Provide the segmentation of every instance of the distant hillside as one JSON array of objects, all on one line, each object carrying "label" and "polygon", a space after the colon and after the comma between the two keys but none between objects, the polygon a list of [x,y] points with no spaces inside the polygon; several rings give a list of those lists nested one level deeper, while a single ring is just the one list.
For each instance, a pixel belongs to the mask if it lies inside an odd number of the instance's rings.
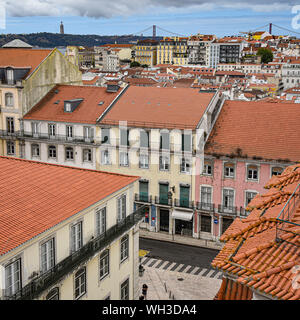
[{"label": "distant hillside", "polygon": [[[145,37],[129,35],[117,36],[119,35],[113,36],[85,35],[59,34],[57,33],[48,33],[44,32],[42,33],[20,34],[0,34],[0,47],[7,43],[15,39],[20,39],[33,46],[36,46],[44,48],[60,47],[64,47],[68,45],[79,45],[89,47],[111,43],[115,43],[115,41],[120,44],[133,42],[134,41],[148,38],[150,37]],[[158,40],[163,39],[160,37],[155,38]]]}]

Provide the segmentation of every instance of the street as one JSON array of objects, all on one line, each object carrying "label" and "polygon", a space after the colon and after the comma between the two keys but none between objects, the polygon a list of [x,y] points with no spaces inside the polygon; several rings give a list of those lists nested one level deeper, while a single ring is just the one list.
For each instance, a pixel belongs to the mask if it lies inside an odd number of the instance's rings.
[{"label": "street", "polygon": [[140,238],[140,248],[145,250],[150,251],[147,257],[172,262],[204,268],[211,269],[211,265],[210,264],[215,257],[219,251],[217,250],[205,248],[190,246],[168,242],[149,239],[144,238]]}]

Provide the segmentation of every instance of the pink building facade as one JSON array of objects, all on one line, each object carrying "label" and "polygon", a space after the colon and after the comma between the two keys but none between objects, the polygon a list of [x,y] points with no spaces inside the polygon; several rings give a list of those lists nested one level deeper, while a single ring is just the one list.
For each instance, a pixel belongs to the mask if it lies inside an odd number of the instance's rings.
[{"label": "pink building facade", "polygon": [[[203,172],[196,176],[195,191],[195,198],[197,205],[197,211],[195,219],[196,225],[194,232],[196,233],[198,238],[209,240],[217,241],[220,237],[233,221],[236,218],[244,219],[247,215],[246,207],[251,200],[256,194],[265,192],[264,186],[268,182],[272,175],[280,174],[289,163],[269,162],[261,160],[257,160],[241,158],[233,158],[205,156]],[[199,158],[197,166],[201,166],[201,161]]]}]

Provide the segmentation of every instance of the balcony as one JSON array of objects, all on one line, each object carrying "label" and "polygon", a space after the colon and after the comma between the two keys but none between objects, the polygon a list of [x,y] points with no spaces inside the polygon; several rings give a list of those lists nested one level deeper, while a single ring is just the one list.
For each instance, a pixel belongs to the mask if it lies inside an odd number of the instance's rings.
[{"label": "balcony", "polygon": [[148,196],[150,195],[141,193],[139,194],[135,194],[135,202],[150,203],[152,203],[152,195]]},{"label": "balcony", "polygon": [[70,273],[81,263],[89,259],[98,252],[117,239],[122,236],[122,234],[126,232],[141,220],[143,219],[144,215],[143,211],[144,205],[130,215],[116,224],[101,235],[93,239],[93,238],[79,250],[73,253],[53,267],[53,268],[34,279],[12,296],[5,296],[5,299],[14,300],[32,300],[36,298],[45,291]]},{"label": "balcony", "polygon": [[197,202],[196,205],[196,209],[208,212],[214,212],[215,205],[211,203]]},{"label": "balcony", "polygon": [[167,206],[172,206],[172,199],[171,199],[166,196],[155,196],[155,204]]},{"label": "balcony", "polygon": [[0,137],[8,138],[6,137],[16,138],[21,136],[21,131],[14,131],[12,132],[8,130],[0,130]]},{"label": "balcony", "polygon": [[237,216],[237,213],[238,211],[236,206],[230,206],[218,205],[218,212],[222,214],[225,214]]},{"label": "balcony", "polygon": [[194,201],[190,201],[189,199],[174,199],[174,205],[175,207],[184,208],[193,209],[194,207]]},{"label": "balcony", "polygon": [[28,138],[42,140],[46,140],[64,142],[80,143],[85,144],[99,144],[101,143],[97,143],[94,137],[74,136],[70,137],[66,135],[57,134],[55,135],[51,135],[47,133],[40,133],[24,132],[18,136],[22,138]]}]

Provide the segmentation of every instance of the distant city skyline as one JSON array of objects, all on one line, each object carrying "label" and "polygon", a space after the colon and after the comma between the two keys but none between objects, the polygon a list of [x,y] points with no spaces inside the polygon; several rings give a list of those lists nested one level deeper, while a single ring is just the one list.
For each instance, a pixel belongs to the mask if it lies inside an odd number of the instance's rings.
[{"label": "distant city skyline", "polygon": [[[282,4],[272,0],[264,0],[264,5],[257,0],[253,0],[251,5],[241,0],[235,3],[230,0],[205,2],[207,0],[189,0],[181,5],[175,0],[165,1],[164,5],[160,4],[155,0],[140,0],[147,7],[142,10],[141,5],[128,4],[125,0],[117,0],[115,5],[108,4],[106,11],[100,8],[102,1],[86,0],[77,5],[67,1],[53,0],[49,1],[23,0],[23,5],[26,10],[21,11],[21,4],[14,4],[7,0],[6,11],[6,21],[5,28],[0,29],[0,33],[6,34],[11,33],[30,33],[43,32],[60,33],[60,22],[63,21],[65,34],[87,34],[108,35],[139,34],[142,30],[155,25],[172,32],[184,35],[189,35],[198,33],[209,34],[214,34],[219,37],[227,35],[237,35],[243,32],[256,29],[263,30],[268,30],[267,24],[271,23],[295,32],[294,33],[273,26],[273,34],[288,34],[300,37],[300,29],[293,28],[292,22],[296,15],[292,10],[294,2],[289,0]],[[172,35],[171,33],[157,31],[157,36]],[[148,30],[143,36],[151,36],[153,30]],[[83,9],[84,2],[87,8]],[[62,10],[57,11],[58,7]]]}]

